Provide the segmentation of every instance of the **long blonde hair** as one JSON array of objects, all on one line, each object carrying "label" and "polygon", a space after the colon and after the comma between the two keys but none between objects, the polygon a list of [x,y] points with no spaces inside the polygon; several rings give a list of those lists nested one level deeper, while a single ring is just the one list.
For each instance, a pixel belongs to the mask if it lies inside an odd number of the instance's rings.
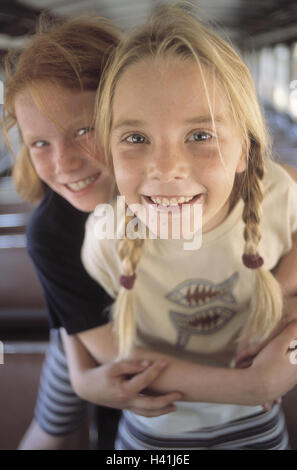
[{"label": "long blonde hair", "polygon": [[[195,61],[202,71],[202,65],[213,70],[224,90],[235,121],[239,125],[247,151],[247,170],[242,174],[237,174],[230,199],[235,203],[241,198],[244,202],[243,217],[244,225],[244,257],[261,260],[257,250],[261,235],[259,225],[261,217],[261,205],[263,198],[262,182],[265,168],[264,161],[269,152],[269,139],[250,73],[240,57],[228,43],[220,37],[208,26],[202,24],[193,13],[189,12],[181,5],[177,4],[159,7],[145,25],[128,36],[117,49],[110,60],[106,75],[102,80],[97,100],[97,126],[100,137],[105,146],[107,163],[111,165],[110,138],[113,117],[112,112],[114,93],[120,78],[128,67],[148,58],[157,58],[174,57]],[[257,286],[255,300],[246,331],[246,337],[262,339],[268,336],[280,319],[282,308],[282,297],[279,285],[271,273],[259,266],[256,272]],[[133,345],[135,330],[133,290],[121,287],[114,311],[114,316],[119,342],[119,357],[127,357]],[[143,240],[131,240],[126,238],[119,243],[119,252],[124,276],[133,276],[140,258]]]},{"label": "long blonde hair", "polygon": [[[23,91],[45,82],[76,91],[92,90],[96,91],[105,65],[111,51],[118,43],[121,35],[120,29],[110,21],[102,17],[87,17],[56,22],[51,21],[47,16],[42,15],[39,22],[37,32],[30,40],[24,49],[10,52],[6,57],[5,62],[6,79],[3,112],[3,125],[6,138],[9,144],[8,132],[17,122],[14,108],[16,96]],[[46,187],[37,174],[31,160],[28,148],[23,143],[13,168],[13,177],[17,191],[25,200],[36,203],[43,197]]]}]

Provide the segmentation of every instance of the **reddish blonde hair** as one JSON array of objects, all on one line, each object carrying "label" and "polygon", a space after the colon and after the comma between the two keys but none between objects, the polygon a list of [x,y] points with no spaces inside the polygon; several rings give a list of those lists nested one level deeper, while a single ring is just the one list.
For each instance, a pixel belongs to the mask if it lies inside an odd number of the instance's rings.
[{"label": "reddish blonde hair", "polygon": [[[43,15],[39,21],[37,33],[31,38],[28,45],[23,50],[9,52],[5,59],[6,83],[3,110],[3,125],[6,138],[9,144],[8,132],[17,122],[14,108],[16,96],[25,89],[31,89],[35,84],[47,82],[57,86],[75,90],[96,90],[107,60],[112,49],[118,44],[120,37],[120,29],[110,21],[101,17],[87,17],[54,23]],[[27,147],[23,144],[13,168],[13,178],[17,190],[24,199],[30,202],[37,202],[44,196],[45,186],[38,176],[32,163]]]}]

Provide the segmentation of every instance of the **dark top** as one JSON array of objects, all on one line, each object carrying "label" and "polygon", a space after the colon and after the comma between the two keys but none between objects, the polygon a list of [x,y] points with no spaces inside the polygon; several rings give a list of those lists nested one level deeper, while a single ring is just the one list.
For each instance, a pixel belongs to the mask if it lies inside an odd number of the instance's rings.
[{"label": "dark top", "polygon": [[64,327],[69,334],[73,334],[105,324],[109,320],[107,308],[113,301],[99,284],[92,279],[85,270],[82,264],[80,254],[84,237],[85,225],[88,214],[78,210],[56,193],[49,189],[44,198],[34,212],[27,228],[27,248],[34,265],[43,288],[51,327],[55,328]]}]

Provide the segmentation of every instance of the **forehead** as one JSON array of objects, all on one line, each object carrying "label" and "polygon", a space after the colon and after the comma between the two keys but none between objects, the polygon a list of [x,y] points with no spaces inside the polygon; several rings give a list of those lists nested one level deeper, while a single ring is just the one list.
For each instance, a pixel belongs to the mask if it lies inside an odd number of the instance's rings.
[{"label": "forehead", "polygon": [[135,118],[146,113],[151,113],[160,116],[174,115],[178,118],[194,116],[198,114],[209,115],[211,110],[214,114],[219,114],[231,119],[230,106],[222,86],[212,70],[203,65],[199,66],[194,60],[185,60],[174,58],[165,59],[145,59],[138,63],[127,68],[121,77],[117,85],[114,96],[113,109],[114,119],[120,119],[132,113]]},{"label": "forehead", "polygon": [[91,91],[83,91],[71,90],[48,84],[44,85],[37,84],[20,92],[16,97],[15,102],[15,110],[17,119],[22,128],[37,126],[51,122],[60,124],[64,126],[68,122],[85,114],[89,116],[93,112],[94,106],[95,92]]}]

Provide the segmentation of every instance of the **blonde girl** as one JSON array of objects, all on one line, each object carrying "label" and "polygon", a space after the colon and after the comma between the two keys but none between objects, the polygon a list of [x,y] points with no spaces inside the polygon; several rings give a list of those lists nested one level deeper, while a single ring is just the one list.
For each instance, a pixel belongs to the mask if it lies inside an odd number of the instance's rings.
[{"label": "blonde girl", "polygon": [[[17,189],[24,199],[37,205],[27,230],[27,248],[43,287],[51,329],[51,341],[42,373],[39,394],[32,425],[20,445],[20,449],[50,449],[69,448],[78,445],[88,446],[88,441],[79,442],[76,433],[85,421],[87,416],[86,403],[76,395],[70,382],[67,362],[58,329],[63,327],[70,335],[106,323],[106,316],[102,312],[111,301],[100,286],[88,276],[81,263],[80,254],[86,218],[99,202],[106,202],[113,196],[115,180],[104,164],[101,146],[95,145],[93,123],[94,100],[99,80],[107,59],[120,38],[120,31],[115,25],[101,17],[94,18],[87,17],[68,21],[49,23],[45,18],[41,18],[39,31],[31,38],[23,50],[9,55],[6,62],[6,79],[4,109],[4,120],[6,132],[16,124],[20,130],[21,148],[13,169],[13,177]],[[97,384],[102,393],[96,403],[114,408],[131,407],[144,414],[168,412],[175,395],[145,399],[139,396],[139,391],[158,375],[162,369],[158,363],[148,367],[134,360],[98,369]],[[119,394],[116,387],[119,382],[126,384],[128,393],[125,402]],[[119,413],[104,413],[111,429],[111,422],[116,426]],[[127,372],[136,374],[140,383],[131,385],[126,378]],[[112,445],[112,435],[109,440],[101,438],[100,446]]]},{"label": "blonde girl", "polygon": [[[125,198],[127,205],[140,204],[144,210],[138,212],[138,228],[144,224],[160,238],[160,226],[149,224],[149,214],[160,220],[160,214],[172,212],[168,219],[173,228],[175,213],[181,214],[182,205],[189,208],[189,225],[194,231],[193,218],[195,204],[202,205],[202,247],[195,251],[184,251],[184,240],[141,239],[126,236],[123,240],[100,240],[96,235],[96,214],[89,217],[82,254],[84,263],[91,276],[103,285],[109,294],[117,299],[114,311],[117,357],[133,357],[135,346],[143,346],[176,356],[176,380],[185,397],[174,414],[149,420],[125,411],[121,422],[117,444],[119,449],[201,448],[230,449],[286,449],[288,444],[283,418],[277,403],[266,415],[259,406],[264,397],[277,398],[275,382],[282,383],[287,373],[291,378],[290,388],[296,381],[296,372],[289,360],[288,343],[282,346],[277,357],[272,355],[272,342],[261,352],[248,369],[231,369],[230,365],[235,356],[239,336],[260,342],[267,338],[279,323],[282,313],[282,296],[280,286],[270,272],[292,246],[292,235],[297,229],[296,205],[297,195],[296,185],[281,168],[268,159],[268,137],[249,72],[236,52],[215,33],[180,6],[166,6],[159,9],[145,25],[127,37],[114,54],[99,94],[98,117],[99,134],[104,142],[108,162],[113,168],[119,191]],[[92,336],[89,345],[95,357],[105,359]],[[158,390],[173,386],[165,372]],[[185,357],[196,365],[184,364]],[[127,216],[126,229],[131,220]]]}]

